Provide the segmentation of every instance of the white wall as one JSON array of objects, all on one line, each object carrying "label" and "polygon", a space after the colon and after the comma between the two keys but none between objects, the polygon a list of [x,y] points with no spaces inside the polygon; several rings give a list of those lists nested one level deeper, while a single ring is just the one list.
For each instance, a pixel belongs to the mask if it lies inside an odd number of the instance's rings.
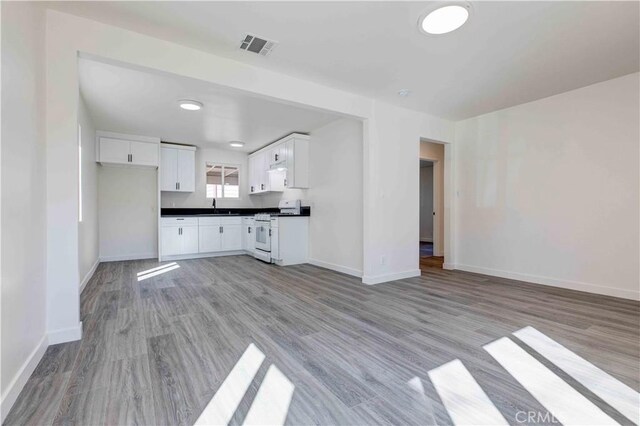
[{"label": "white wall", "polygon": [[79,225],[79,274],[81,285],[86,284],[98,262],[99,256],[98,191],[98,166],[96,162],[95,143],[96,137],[95,126],[82,96],[80,96],[78,122],[81,127],[82,161],[82,206],[83,216],[82,221]]},{"label": "white wall", "polygon": [[433,232],[434,230],[433,226],[434,218],[433,214],[434,176],[434,170],[433,165],[425,166],[421,165],[420,172],[420,240],[426,242],[433,242]]},{"label": "white wall", "polygon": [[256,204],[256,196],[250,197],[247,189],[248,173],[248,154],[243,152],[237,151],[218,149],[202,149],[198,148],[195,155],[196,169],[195,192],[191,193],[167,192],[163,192],[161,198],[161,204],[163,208],[177,207],[204,208],[212,206],[212,199],[206,199],[206,162],[219,164],[240,165],[240,199],[216,199],[216,206],[223,208],[251,207],[258,206],[259,200]]},{"label": "white wall", "polygon": [[101,261],[152,258],[157,256],[158,227],[157,220],[157,170],[152,168],[101,165],[98,171],[98,205],[99,213],[100,257]]},{"label": "white wall", "polygon": [[2,204],[1,209],[1,316],[0,413],[2,422],[46,348],[46,240],[45,221],[46,217],[44,119],[44,12],[31,3],[1,2],[2,16],[1,71],[2,78],[1,157]]},{"label": "white wall", "polygon": [[458,268],[563,287],[630,298],[639,298],[639,142],[640,138],[639,73],[630,75],[537,101],[485,115],[458,123],[456,127],[456,149],[457,219],[456,262]]},{"label": "white wall", "polygon": [[[362,235],[363,231],[362,220],[363,207],[362,190],[363,162],[362,158],[363,148],[362,122],[351,119],[340,119],[311,132],[310,149],[310,164],[309,189],[305,192],[312,208],[310,220],[310,258],[313,263],[358,276],[362,276],[363,250]],[[300,193],[289,198],[305,198],[305,193]]]}]

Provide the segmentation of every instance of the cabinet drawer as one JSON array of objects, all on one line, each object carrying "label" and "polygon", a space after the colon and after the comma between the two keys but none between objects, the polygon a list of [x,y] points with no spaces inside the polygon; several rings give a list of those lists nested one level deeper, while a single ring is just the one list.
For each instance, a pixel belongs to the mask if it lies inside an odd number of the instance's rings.
[{"label": "cabinet drawer", "polygon": [[198,222],[200,226],[217,226],[221,224],[220,219],[219,217],[198,217]]},{"label": "cabinet drawer", "polygon": [[241,225],[242,221],[241,217],[237,216],[235,217],[221,217],[219,222],[223,225]]},{"label": "cabinet drawer", "polygon": [[246,226],[249,225],[253,225],[254,223],[254,217],[243,217],[242,220],[242,224]]},{"label": "cabinet drawer", "polygon": [[161,226],[165,227],[166,226],[198,226],[198,218],[194,217],[161,217]]}]

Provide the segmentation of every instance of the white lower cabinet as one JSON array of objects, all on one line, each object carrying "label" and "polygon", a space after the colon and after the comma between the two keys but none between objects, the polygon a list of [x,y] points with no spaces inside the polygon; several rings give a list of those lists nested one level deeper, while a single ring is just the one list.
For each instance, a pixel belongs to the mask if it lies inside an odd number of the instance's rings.
[{"label": "white lower cabinet", "polygon": [[253,218],[242,218],[238,216],[230,217],[212,216],[208,217],[162,217],[161,222],[161,256],[180,256],[193,254],[220,253],[246,251],[252,254],[255,246],[255,235],[253,223]]},{"label": "white lower cabinet", "polygon": [[220,226],[201,225],[199,228],[199,253],[215,252],[220,250],[221,244],[221,237]]},{"label": "white lower cabinet", "polygon": [[199,225],[199,253],[208,253],[228,251],[237,251],[242,249],[242,223],[240,217],[198,217]]},{"label": "white lower cabinet", "polygon": [[222,233],[221,246],[221,251],[233,251],[242,250],[242,226],[239,222],[238,224],[224,225],[221,226]]},{"label": "white lower cabinet", "polygon": [[198,252],[198,227],[197,222],[189,218],[163,218],[161,229],[161,247],[163,256],[170,256],[192,254]]},{"label": "white lower cabinet", "polygon": [[242,250],[251,254],[254,252],[256,243],[255,240],[255,231],[254,222],[253,218],[244,218],[242,228]]}]

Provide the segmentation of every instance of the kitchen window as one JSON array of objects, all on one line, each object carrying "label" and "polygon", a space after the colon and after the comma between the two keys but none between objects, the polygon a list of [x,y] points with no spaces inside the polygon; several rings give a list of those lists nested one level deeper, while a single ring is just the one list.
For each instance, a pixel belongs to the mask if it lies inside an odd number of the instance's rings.
[{"label": "kitchen window", "polygon": [[240,198],[239,189],[239,165],[229,165],[206,163],[206,198]]}]

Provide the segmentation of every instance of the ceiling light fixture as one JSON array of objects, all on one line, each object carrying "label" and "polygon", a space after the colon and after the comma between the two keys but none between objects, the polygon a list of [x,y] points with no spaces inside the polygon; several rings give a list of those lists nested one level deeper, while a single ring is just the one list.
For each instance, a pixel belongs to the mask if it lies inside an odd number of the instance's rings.
[{"label": "ceiling light fixture", "polygon": [[438,35],[451,32],[459,28],[466,23],[470,15],[471,5],[467,2],[462,2],[458,3],[446,3],[434,9],[430,9],[420,17],[419,23],[419,27],[422,32],[433,35]]},{"label": "ceiling light fixture", "polygon": [[406,97],[410,94],[410,90],[406,89],[402,89],[398,91],[397,94],[402,97]]},{"label": "ceiling light fixture", "polygon": [[235,141],[231,141],[233,142],[229,142],[229,144],[231,147],[238,148],[244,147],[245,144],[243,142]]},{"label": "ceiling light fixture", "polygon": [[179,106],[183,109],[191,111],[195,111],[200,110],[203,106],[204,105],[200,102],[192,100],[181,100],[179,101],[178,102]]}]

